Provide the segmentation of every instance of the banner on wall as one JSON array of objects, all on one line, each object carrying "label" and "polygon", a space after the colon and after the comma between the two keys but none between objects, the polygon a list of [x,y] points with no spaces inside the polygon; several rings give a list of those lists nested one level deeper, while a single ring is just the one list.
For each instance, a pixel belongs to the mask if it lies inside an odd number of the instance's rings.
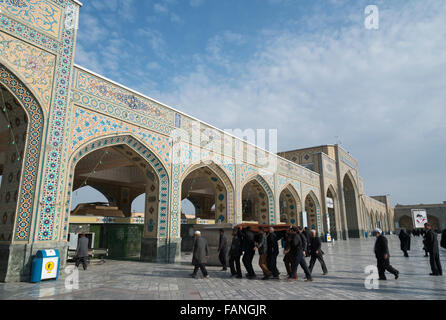
[{"label": "banner on wall", "polygon": [[327,207],[328,208],[334,208],[334,202],[332,198],[327,197],[326,199]]},{"label": "banner on wall", "polygon": [[412,215],[415,229],[416,228],[424,228],[424,224],[428,222],[427,213],[425,209],[412,209]]},{"label": "banner on wall", "polygon": [[307,212],[305,211],[302,212],[303,223],[303,227],[308,227]]}]

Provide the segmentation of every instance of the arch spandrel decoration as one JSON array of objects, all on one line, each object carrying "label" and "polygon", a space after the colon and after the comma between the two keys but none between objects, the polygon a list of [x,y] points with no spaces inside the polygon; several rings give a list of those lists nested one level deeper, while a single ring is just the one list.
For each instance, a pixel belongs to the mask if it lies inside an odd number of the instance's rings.
[{"label": "arch spandrel decoration", "polygon": [[[181,175],[180,180],[180,189],[184,180],[189,174],[198,169],[203,168],[207,168],[211,170],[223,183],[226,190],[226,201],[227,205],[226,212],[226,216],[223,222],[226,223],[232,223],[235,221],[234,210],[234,183],[230,179],[224,170],[218,165],[212,161],[210,162],[202,162],[193,164],[189,166],[183,166]],[[178,193],[181,194],[181,192]]]},{"label": "arch spandrel decoration", "polygon": [[79,147],[79,146],[95,139],[107,136],[129,134],[135,137],[150,147],[150,149],[157,153],[158,156],[167,170],[170,170],[171,164],[171,140],[169,137],[163,136],[146,129],[121,121],[115,119],[80,107],[75,107],[72,126],[71,151]]},{"label": "arch spandrel decoration", "polygon": [[[65,213],[62,239],[66,240],[68,230],[70,210],[70,201],[72,194],[74,171],[77,163],[88,154],[94,151],[107,147],[115,146],[125,144],[145,159],[153,168],[157,174],[160,183],[159,198],[158,237],[163,238],[168,237],[168,227],[179,227],[177,226],[168,226],[169,192],[169,177],[168,173],[163,165],[159,160],[157,155],[151,151],[148,147],[133,136],[125,134],[121,136],[103,137],[84,144],[78,148],[73,152],[69,167],[68,188],[67,188]],[[150,226],[150,221],[148,221],[146,225]]]},{"label": "arch spandrel decoration", "polygon": [[54,71],[56,63],[56,56],[52,54],[31,45],[23,41],[13,37],[6,33],[0,31],[0,60],[11,70],[26,83],[32,93],[40,102],[40,106],[48,110],[50,103],[52,91]]},{"label": "arch spandrel decoration", "polygon": [[269,220],[271,225],[276,223],[275,218],[274,193],[271,188],[265,180],[260,174],[254,174],[252,175],[247,177],[244,184],[241,184],[241,189],[240,187],[241,192],[242,192],[245,186],[250,182],[254,180],[258,182],[262,187],[266,193],[268,198],[269,216]]},{"label": "arch spandrel decoration", "polygon": [[19,241],[28,241],[31,235],[31,223],[36,193],[36,189],[41,151],[42,138],[44,123],[44,113],[38,102],[31,92],[26,87],[21,80],[11,73],[5,66],[0,63],[0,81],[13,95],[25,110],[28,116],[28,127],[27,140],[24,152],[23,169],[21,180],[21,184],[19,193],[14,235],[14,240]]}]

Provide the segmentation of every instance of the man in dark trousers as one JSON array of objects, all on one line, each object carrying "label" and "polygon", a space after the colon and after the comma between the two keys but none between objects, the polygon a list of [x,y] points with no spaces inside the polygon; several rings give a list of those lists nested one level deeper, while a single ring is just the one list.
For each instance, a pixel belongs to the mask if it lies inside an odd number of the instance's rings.
[{"label": "man in dark trousers", "polygon": [[317,258],[320,263],[323,271],[323,275],[327,275],[328,271],[325,263],[323,257],[323,253],[321,249],[321,239],[316,235],[316,231],[312,229],[311,234],[310,245],[311,249],[310,256],[311,256],[309,268],[311,274]]},{"label": "man in dark trousers", "polygon": [[293,252],[291,252],[291,242],[294,236],[293,234],[293,230],[291,227],[286,233],[284,238],[285,242],[284,249],[284,257],[283,261],[289,278],[292,278],[292,264],[294,260]]},{"label": "man in dark trousers", "polygon": [[237,229],[233,229],[232,232],[232,236],[233,236],[229,253],[229,263],[231,272],[231,276],[235,276],[238,278],[242,278],[242,275],[240,262],[240,258],[242,254],[242,240],[241,231]]},{"label": "man in dark trousers", "polygon": [[304,242],[302,233],[297,230],[294,226],[293,229],[294,236],[291,242],[291,251],[295,253],[294,257],[295,256],[292,267],[292,279],[296,280],[298,279],[297,274],[297,268],[299,264],[304,271],[306,277],[306,281],[312,281],[312,277],[305,260],[304,253],[305,242]]},{"label": "man in dark trousers", "polygon": [[195,278],[199,269],[200,269],[202,273],[204,278],[206,279],[209,277],[205,265],[206,260],[209,256],[208,251],[208,245],[207,240],[201,237],[201,232],[196,230],[195,235],[195,239],[194,243],[192,263],[195,267],[193,273],[190,275]]},{"label": "man in dark trousers", "polygon": [[446,249],[446,229],[444,230],[443,230],[441,239],[440,246],[445,249]]},{"label": "man in dark trousers", "polygon": [[88,255],[89,240],[86,236],[85,233],[81,233],[83,234],[80,234],[80,238],[78,240],[78,244],[75,255],[76,259],[76,263],[75,264],[77,269],[79,266],[81,262],[84,270],[87,270],[87,264],[86,259],[88,258],[89,254]]},{"label": "man in dark trousers", "polygon": [[425,225],[426,233],[425,238],[425,242],[426,248],[429,253],[430,258],[430,262],[432,273],[430,273],[430,275],[435,276],[442,276],[442,267],[440,262],[439,247],[438,242],[437,235],[432,229],[431,224],[427,223]]},{"label": "man in dark trousers", "polygon": [[219,255],[219,259],[222,265],[223,266],[222,271],[226,271],[227,269],[226,257],[227,253],[227,239],[225,235],[224,234],[224,230],[222,229],[219,230],[220,234],[219,245],[218,249]]},{"label": "man in dark trousers", "polygon": [[379,280],[387,280],[385,275],[385,271],[392,273],[397,280],[399,276],[399,271],[393,268],[390,264],[390,258],[388,246],[388,242],[382,233],[382,230],[378,228],[375,229],[376,236],[376,240],[374,249],[377,260],[377,265],[379,276]]},{"label": "man in dark trousers", "polygon": [[274,227],[270,227],[268,231],[267,240],[267,266],[269,270],[270,270],[272,274],[274,279],[279,279],[279,275],[280,273],[277,268],[277,257],[279,253],[279,249],[277,236],[274,231]]},{"label": "man in dark trousers", "polygon": [[251,229],[249,225],[244,231],[243,242],[243,248],[244,254],[242,260],[244,266],[247,272],[247,277],[248,279],[252,279],[256,278],[256,275],[253,268],[252,263],[254,257],[255,251],[255,236]]},{"label": "man in dark trousers", "polygon": [[410,234],[407,232],[406,232],[404,228],[402,228],[399,234],[400,243],[402,252],[403,250],[404,256],[405,257],[409,257],[407,251],[410,251],[410,247],[411,241]]},{"label": "man in dark trousers", "polygon": [[306,244],[304,248],[305,253],[305,257],[309,257],[310,255],[311,247],[310,249],[311,243],[311,233],[307,226],[306,228],[305,226],[303,233],[301,229],[300,232],[304,235],[306,240]]},{"label": "man in dark trousers", "polygon": [[268,268],[267,263],[267,240],[266,236],[264,232],[264,229],[261,225],[259,228],[259,235],[257,236],[256,249],[258,250],[259,258],[259,265],[263,272],[264,276],[261,280],[267,280],[271,277],[271,272]]}]

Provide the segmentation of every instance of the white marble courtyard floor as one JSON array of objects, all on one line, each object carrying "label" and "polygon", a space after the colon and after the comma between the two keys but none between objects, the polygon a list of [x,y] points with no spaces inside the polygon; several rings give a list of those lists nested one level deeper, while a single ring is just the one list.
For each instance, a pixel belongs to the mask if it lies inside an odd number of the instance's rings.
[{"label": "white marble courtyard floor", "polygon": [[[304,282],[302,269],[298,269],[299,280],[292,282],[285,279],[285,269],[280,255],[278,265],[284,279],[266,281],[229,278],[229,273],[220,272],[221,267],[208,267],[211,279],[193,279],[189,277],[192,269],[189,263],[191,256],[183,256],[184,262],[170,265],[135,262],[109,261],[101,265],[91,265],[87,271],[79,270],[79,289],[65,288],[65,274],[56,282],[44,282],[39,284],[17,283],[0,284],[0,299],[9,300],[26,299],[83,300],[149,300],[160,299],[191,300],[230,300],[335,299],[362,300],[375,299],[384,300],[423,299],[446,300],[446,276],[440,277],[429,276],[430,270],[428,259],[424,257],[420,236],[412,239],[412,248],[409,259],[403,257],[399,247],[399,242],[396,236],[388,236],[391,256],[391,264],[400,271],[400,278],[396,281],[392,275],[387,275],[388,280],[380,283],[380,289],[366,290],[364,282],[366,276],[364,272],[365,266],[377,264],[373,252],[374,239],[362,240],[338,241],[332,246],[323,243],[324,256],[330,273],[324,277],[318,262],[313,271],[314,282],[308,283]],[[442,265],[446,269],[446,250],[440,249]],[[254,259],[256,274],[261,275],[257,254]]]}]

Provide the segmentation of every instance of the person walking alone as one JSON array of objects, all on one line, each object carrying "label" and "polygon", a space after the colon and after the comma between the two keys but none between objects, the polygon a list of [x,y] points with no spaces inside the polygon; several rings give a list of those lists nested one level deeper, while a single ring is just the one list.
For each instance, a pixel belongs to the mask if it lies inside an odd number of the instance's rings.
[{"label": "person walking alone", "polygon": [[388,241],[382,233],[382,230],[378,228],[375,229],[376,236],[376,240],[374,250],[377,261],[377,265],[379,276],[379,280],[387,280],[385,275],[385,271],[392,273],[397,280],[399,276],[399,271],[394,268],[390,265],[390,257],[388,245]]},{"label": "person walking alone", "polygon": [[429,275],[436,276],[442,276],[442,268],[440,260],[439,249],[437,234],[433,231],[430,223],[426,223],[425,226],[426,232],[425,239],[425,243],[426,249],[429,254],[432,273]]},{"label": "person walking alone", "polygon": [[89,240],[86,236],[85,233],[81,233],[78,242],[78,244],[75,255],[76,259],[76,263],[75,264],[76,268],[78,268],[80,264],[81,263],[82,263],[84,271],[87,270],[87,263],[86,259],[88,258],[89,254],[88,255]]},{"label": "person walking alone", "polygon": [[205,279],[209,278],[205,265],[206,259],[208,259],[209,255],[208,245],[207,240],[201,237],[201,232],[196,230],[195,235],[195,240],[194,244],[193,253],[192,263],[195,267],[193,273],[190,275],[195,278],[197,275],[198,269],[200,269]]},{"label": "person walking alone", "polygon": [[321,247],[322,243],[320,238],[316,236],[316,232],[315,230],[311,230],[310,249],[311,247],[310,256],[311,256],[309,268],[311,274],[317,258],[320,263],[323,271],[323,275],[327,275],[328,271],[325,263],[323,257],[323,253]]},{"label": "person walking alone", "polygon": [[402,228],[399,234],[400,244],[400,245],[402,252],[403,250],[404,256],[405,257],[409,257],[407,251],[410,251],[410,247],[411,241],[410,234],[403,229]]},{"label": "person walking alone", "polygon": [[222,229],[219,230],[220,234],[219,245],[218,249],[219,255],[219,259],[222,265],[223,266],[222,271],[226,271],[227,269],[226,257],[227,255],[227,239],[224,233],[224,230]]}]

